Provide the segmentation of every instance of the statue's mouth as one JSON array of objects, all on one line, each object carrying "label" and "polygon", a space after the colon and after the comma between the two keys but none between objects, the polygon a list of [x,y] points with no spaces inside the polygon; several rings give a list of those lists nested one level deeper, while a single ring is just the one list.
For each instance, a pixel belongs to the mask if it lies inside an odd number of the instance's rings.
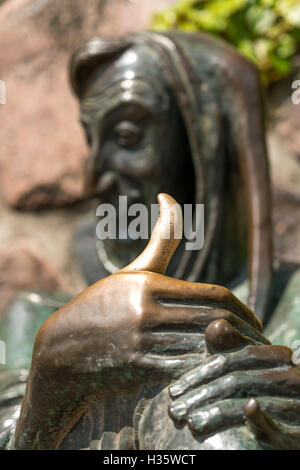
[{"label": "statue's mouth", "polygon": [[116,174],[113,172],[105,172],[99,179],[96,186],[95,191],[97,196],[105,195],[107,192],[112,190],[116,183]]},{"label": "statue's mouth", "polygon": [[98,180],[93,191],[93,195],[97,197],[104,203],[111,203],[115,205],[118,201],[119,196],[125,196],[127,199],[127,205],[129,206],[136,203],[143,203],[142,193],[141,190],[134,185],[132,181],[119,177],[117,173],[112,171],[107,172],[102,174]]},{"label": "statue's mouth", "polygon": [[136,204],[145,204],[142,195],[142,191],[137,186],[134,180],[124,177],[112,171],[107,172],[102,174],[94,186],[93,196],[100,202],[98,207],[102,204],[113,206],[113,212],[115,216],[116,238],[113,240],[120,245],[128,246],[129,245],[136,244],[136,239],[132,238],[130,234],[129,226],[136,216],[131,216],[129,208]]}]

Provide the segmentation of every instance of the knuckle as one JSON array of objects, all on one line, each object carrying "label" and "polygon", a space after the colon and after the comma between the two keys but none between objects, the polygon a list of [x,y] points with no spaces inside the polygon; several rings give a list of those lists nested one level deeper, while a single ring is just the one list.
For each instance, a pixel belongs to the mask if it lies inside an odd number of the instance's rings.
[{"label": "knuckle", "polygon": [[235,321],[235,317],[231,311],[223,309],[222,311],[221,309],[221,314],[219,318],[219,320],[223,320],[228,324],[233,324]]},{"label": "knuckle", "polygon": [[226,367],[229,363],[228,356],[227,356],[224,354],[218,354],[218,361],[219,363],[222,367]]},{"label": "knuckle", "polygon": [[229,387],[233,387],[237,383],[240,373],[239,371],[236,371],[232,372],[224,377],[224,385],[228,386]]}]

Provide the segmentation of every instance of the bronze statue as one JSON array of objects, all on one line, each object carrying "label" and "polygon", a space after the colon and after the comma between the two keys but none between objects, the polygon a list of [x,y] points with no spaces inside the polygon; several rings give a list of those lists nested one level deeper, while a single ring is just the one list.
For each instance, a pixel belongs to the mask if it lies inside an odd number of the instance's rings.
[{"label": "bronze statue", "polygon": [[[50,316],[64,301],[63,297],[46,298],[41,294],[26,294],[13,306],[0,326],[0,337],[7,340],[10,368],[29,368],[30,358],[26,354],[40,324],[47,317],[36,338],[26,393],[23,400],[26,371],[7,371],[0,376],[0,446],[21,448],[174,449],[226,449],[299,448],[300,417],[299,412],[300,371],[291,360],[292,351],[287,348],[300,331],[297,319],[300,275],[296,272],[275,312],[271,286],[272,269],[269,182],[258,77],[252,65],[223,43],[207,36],[175,32],[166,34],[145,33],[114,40],[93,39],[73,55],[70,67],[71,82],[81,104],[81,118],[92,151],[87,170],[87,190],[91,196],[118,205],[118,195],[127,195],[130,202],[154,203],[157,193],[168,192],[181,204],[192,202],[205,204],[206,226],[204,249],[187,253],[182,242],[170,260],[180,240],[164,238],[172,197],[160,194],[160,216],[149,244],[139,240],[97,240],[100,263],[99,281]],[[27,338],[19,340],[12,339],[18,311],[27,326]],[[244,269],[249,258],[249,301],[245,295],[248,289]],[[19,352],[18,357],[9,354],[10,343]],[[178,213],[171,225],[172,231],[181,220]],[[267,328],[264,337],[261,322],[251,311],[252,308]],[[275,274],[276,294],[283,292]],[[16,432],[15,428],[21,401],[22,409]],[[271,346],[268,336],[275,342],[287,346]],[[92,282],[96,269],[87,275]]]},{"label": "bronze statue", "polygon": [[[164,192],[170,194],[180,203],[205,203],[206,222],[205,247],[197,252],[187,252],[180,248],[167,274],[193,281],[205,281],[223,284],[232,281],[245,266],[245,247],[248,232],[250,292],[249,304],[259,317],[263,316],[271,278],[272,246],[271,238],[269,180],[264,138],[264,126],[262,113],[259,79],[255,69],[248,61],[244,60],[229,46],[208,36],[176,32],[167,34],[145,33],[113,40],[95,39],[87,43],[72,56],[70,67],[70,75],[73,88],[80,101],[80,118],[91,146],[91,153],[87,170],[87,191],[105,201],[117,205],[117,195],[127,195],[130,203],[142,202],[149,206],[156,201],[157,193]],[[131,244],[108,239],[98,244],[98,253],[106,275],[116,271],[135,259],[143,247],[140,241]]]}]

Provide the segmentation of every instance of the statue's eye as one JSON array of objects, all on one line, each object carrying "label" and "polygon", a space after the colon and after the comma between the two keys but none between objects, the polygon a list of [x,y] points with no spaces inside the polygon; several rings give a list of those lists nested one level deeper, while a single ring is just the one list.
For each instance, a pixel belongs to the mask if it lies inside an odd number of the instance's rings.
[{"label": "statue's eye", "polygon": [[130,122],[124,121],[118,124],[117,124],[115,128],[115,132],[118,144],[125,147],[129,147],[133,146],[140,141],[140,140],[142,136],[142,132],[140,128],[135,124]]}]

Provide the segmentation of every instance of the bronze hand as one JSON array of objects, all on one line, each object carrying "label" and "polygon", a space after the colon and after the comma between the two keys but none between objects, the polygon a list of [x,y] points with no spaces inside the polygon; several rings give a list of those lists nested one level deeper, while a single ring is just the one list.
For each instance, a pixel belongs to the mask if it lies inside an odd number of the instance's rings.
[{"label": "bronze hand", "polygon": [[[207,284],[192,283],[171,278],[163,275],[168,263],[180,240],[174,236],[182,222],[181,211],[172,212],[171,207],[177,202],[168,195],[160,194],[159,199],[161,212],[150,241],[143,253],[129,266],[91,286],[47,319],[37,334],[26,394],[23,404],[16,434],[16,446],[20,448],[56,448],[80,416],[91,399],[102,399],[110,393],[128,392],[151,380],[167,383],[201,362],[205,353],[204,331],[211,321],[225,318],[244,335],[261,344],[267,343],[261,333],[261,325],[251,310],[243,304],[226,288]],[[191,329],[188,342],[180,326]],[[169,228],[171,237],[166,239]]]},{"label": "bronze hand", "polygon": [[225,320],[218,320],[213,322],[207,327],[206,334],[207,349],[211,354],[202,364],[185,374],[169,388],[174,401],[170,406],[170,413],[173,420],[186,421],[193,432],[203,437],[207,437],[226,428],[240,425],[246,423],[263,447],[278,449],[299,449],[300,427],[300,400],[300,369],[291,362],[292,351],[285,346],[257,345],[253,339],[244,336]]}]

